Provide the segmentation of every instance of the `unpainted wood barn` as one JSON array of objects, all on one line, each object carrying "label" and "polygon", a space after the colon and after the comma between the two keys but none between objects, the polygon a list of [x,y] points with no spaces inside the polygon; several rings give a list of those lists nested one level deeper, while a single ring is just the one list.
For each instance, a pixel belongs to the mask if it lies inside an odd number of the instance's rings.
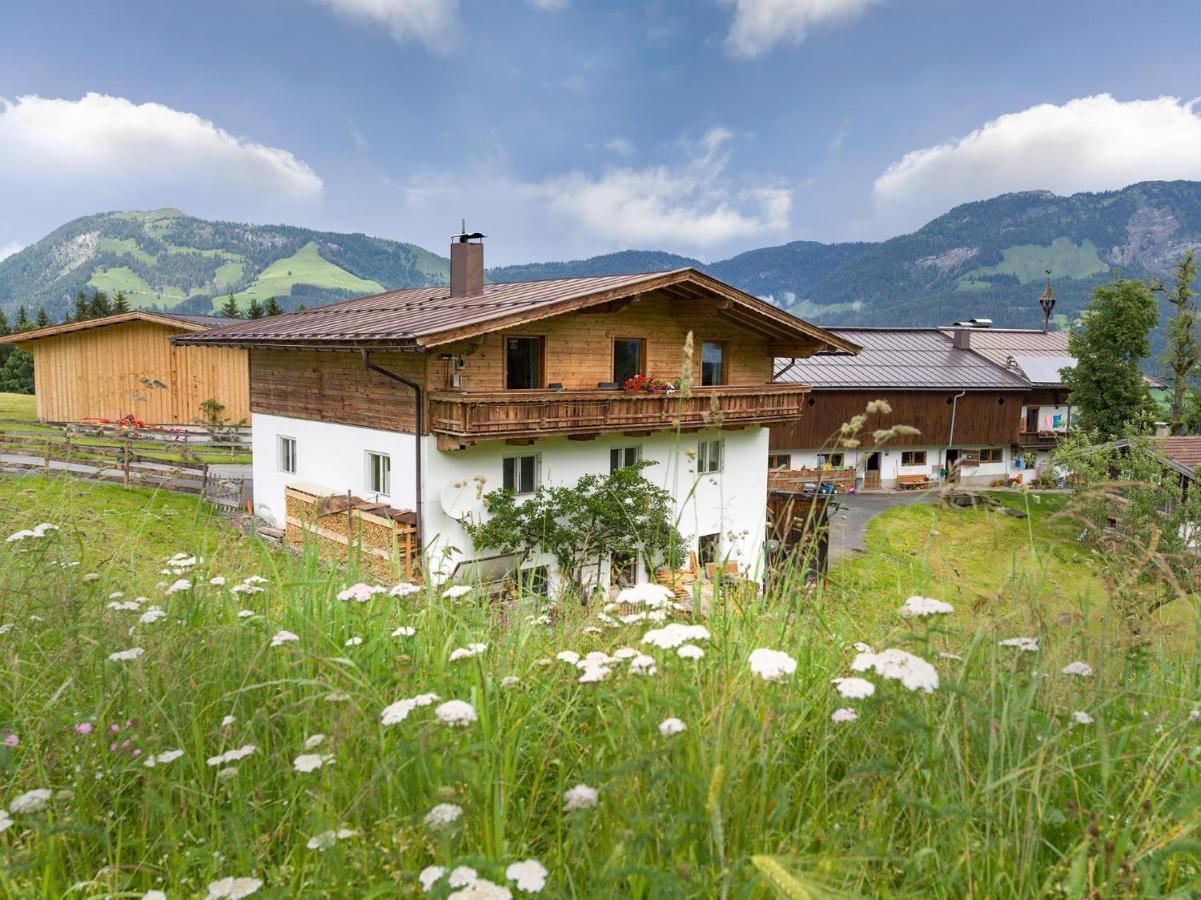
[{"label": "unpainted wood barn", "polygon": [[221,318],[134,311],[90,320],[60,324],[0,338],[33,354],[37,416],[40,421],[63,423],[120,419],[129,415],[148,424],[193,424],[202,418],[201,404],[211,399],[225,405],[223,415],[233,422],[250,418],[247,353],[244,349],[174,346],[169,339],[175,335],[206,330],[229,321]]}]

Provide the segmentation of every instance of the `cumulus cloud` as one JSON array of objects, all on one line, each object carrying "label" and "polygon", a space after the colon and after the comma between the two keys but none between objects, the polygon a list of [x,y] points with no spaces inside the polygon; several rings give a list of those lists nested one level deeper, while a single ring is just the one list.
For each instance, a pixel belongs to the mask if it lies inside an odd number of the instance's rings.
[{"label": "cumulus cloud", "polygon": [[24,245],[14,242],[12,243],[0,244],[0,261],[20,251]]},{"label": "cumulus cloud", "polygon": [[1169,96],[1151,100],[1120,101],[1106,93],[1072,100],[1061,105],[1043,104],[993,119],[964,137],[905,154],[874,181],[874,197],[879,218],[890,226],[915,227],[954,205],[1012,191],[1046,189],[1061,194],[1116,189],[1138,181],[1165,179],[1201,179],[1201,120],[1196,101],[1185,102]]},{"label": "cumulus cloud", "polygon": [[352,22],[378,24],[387,27],[392,37],[399,43],[416,41],[434,50],[444,49],[451,40],[453,23],[457,14],[458,0],[315,0]]},{"label": "cumulus cloud", "polygon": [[[725,128],[714,128],[695,141],[682,141],[676,161],[643,167],[624,165],[606,167],[598,171],[573,170],[533,182],[498,173],[504,163],[493,159],[462,172],[425,172],[414,176],[402,186],[404,205],[411,223],[464,216],[487,232],[489,222],[503,223],[503,231],[493,226],[489,263],[594,254],[632,247],[652,247],[686,252],[727,250],[788,229],[791,211],[791,191],[772,179],[745,179],[730,172],[730,145],[736,136]],[[431,246],[440,246],[446,224],[442,224]]]},{"label": "cumulus cloud", "polygon": [[828,24],[839,24],[854,20],[879,0],[720,0],[721,4],[734,7],[734,18],[727,36],[726,43],[729,52],[736,56],[750,58],[761,56],[783,42],[797,44],[805,39],[813,27]]},{"label": "cumulus cloud", "polygon": [[324,183],[311,168],[288,151],[234,136],[209,120],[156,103],[136,104],[124,98],[88,92],[81,100],[51,99],[32,95],[0,101],[0,191],[8,213],[54,228],[64,218],[106,209],[178,206],[196,214],[235,218],[279,218],[311,212],[320,203]]}]

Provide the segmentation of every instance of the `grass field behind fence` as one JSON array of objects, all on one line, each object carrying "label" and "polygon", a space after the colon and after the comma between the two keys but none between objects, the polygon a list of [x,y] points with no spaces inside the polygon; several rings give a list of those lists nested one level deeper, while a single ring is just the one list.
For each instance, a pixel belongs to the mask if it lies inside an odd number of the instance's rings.
[{"label": "grass field behind fence", "polygon": [[[241,536],[191,498],[31,477],[0,480],[0,518],[12,533],[48,521],[59,528],[0,545],[0,806],[17,809],[1,816],[0,892],[13,896],[228,896],[257,887],[256,896],[416,896],[451,896],[525,896],[521,884],[553,897],[1058,896],[1189,896],[1201,883],[1197,637],[1194,610],[1181,608],[1137,642],[1065,523],[1041,507],[1028,519],[930,506],[894,509],[869,526],[867,555],[835,567],[827,590],[785,584],[768,598],[726,596],[689,640],[704,656],[686,659],[650,622],[621,623],[599,610],[528,598],[503,606],[431,591],[339,600],[355,573],[332,573]],[[858,643],[906,651],[933,666],[938,685],[914,662],[911,689],[877,671],[851,672]],[[904,619],[896,610],[914,592],[949,602],[950,614]],[[755,649],[779,650],[796,664],[769,682],[748,664]],[[873,696],[848,700],[830,681],[850,675],[872,682]],[[588,668],[557,658],[565,652],[605,655]],[[1037,651],[998,644],[1014,636],[1035,639]],[[431,692],[438,700],[395,706]]]}]

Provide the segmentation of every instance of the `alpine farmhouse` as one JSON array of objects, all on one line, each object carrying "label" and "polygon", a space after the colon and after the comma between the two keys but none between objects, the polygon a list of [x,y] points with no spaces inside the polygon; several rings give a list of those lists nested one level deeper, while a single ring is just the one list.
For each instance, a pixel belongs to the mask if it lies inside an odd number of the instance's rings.
[{"label": "alpine farmhouse", "polygon": [[[482,236],[463,234],[452,242],[450,286],[398,290],[175,338],[177,345],[248,349],[257,514],[282,525],[288,519],[286,497],[290,485],[315,493],[351,495],[415,513],[416,538],[437,581],[457,576],[465,563],[488,555],[488,548],[473,548],[462,521],[484,515],[480,495],[503,486],[525,496],[542,484],[572,485],[585,473],[604,473],[638,459],[654,461],[645,476],[674,494],[679,529],[702,563],[723,561],[750,578],[761,578],[767,491],[768,426],[802,417],[811,386],[795,381],[773,383],[775,359],[805,358],[817,352],[855,353],[857,345],[695,270],[485,285]],[[692,389],[655,394],[625,390],[624,383],[638,375],[670,381],[686,366]],[[544,567],[553,584],[555,573],[550,557],[521,561],[524,568]],[[603,560],[597,578],[607,584],[611,575]],[[693,353],[684,352],[691,332]]]}]

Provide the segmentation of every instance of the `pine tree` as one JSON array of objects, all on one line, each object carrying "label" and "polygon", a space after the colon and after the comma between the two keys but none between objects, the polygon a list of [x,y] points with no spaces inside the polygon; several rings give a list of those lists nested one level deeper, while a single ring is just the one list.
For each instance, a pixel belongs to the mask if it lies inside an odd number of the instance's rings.
[{"label": "pine tree", "polygon": [[275,296],[269,298],[265,305],[264,310],[265,316],[274,316],[282,314],[283,311]]},{"label": "pine tree", "polygon": [[15,332],[21,332],[31,330],[34,326],[32,321],[28,317],[24,304],[18,308],[18,313],[15,325]]},{"label": "pine tree", "polygon": [[10,329],[8,321],[2,310],[0,310],[0,336],[5,336],[12,333]]},{"label": "pine tree", "polygon": [[1189,249],[1174,267],[1176,288],[1167,298],[1175,309],[1167,325],[1167,349],[1163,359],[1172,389],[1170,412],[1170,423],[1173,435],[1186,433],[1188,413],[1186,395],[1189,383],[1201,360],[1201,345],[1198,338],[1198,309],[1190,300],[1194,293],[1190,287],[1197,273],[1193,250]]},{"label": "pine tree", "polygon": [[112,314],[112,310],[110,302],[106,292],[99,290],[95,290],[89,303],[89,310],[90,318],[98,318],[107,316]]},{"label": "pine tree", "polygon": [[124,292],[119,290],[115,296],[112,308],[113,313],[126,313],[131,311],[131,306]]},{"label": "pine tree", "polygon": [[89,300],[85,289],[81,287],[77,292],[74,299],[74,311],[72,317],[72,321],[79,322],[87,320],[91,317]]},{"label": "pine tree", "polygon": [[247,319],[258,319],[264,317],[264,309],[257,299],[252,297],[249,302],[247,313]]},{"label": "pine tree", "polygon": [[1084,428],[1096,431],[1103,440],[1122,436],[1128,424],[1151,412],[1153,407],[1139,364],[1150,354],[1149,335],[1158,320],[1158,304],[1150,288],[1138,280],[1116,278],[1111,284],[1098,284],[1084,314],[1082,327],[1072,333],[1069,339],[1069,351],[1077,360],[1075,368],[1063,370],[1063,380],[1069,390],[1069,403],[1079,410],[1079,423]]},{"label": "pine tree", "polygon": [[241,318],[241,313],[237,301],[231,291],[220,311],[222,316],[230,318]]},{"label": "pine tree", "polygon": [[48,326],[52,323],[44,308],[39,308],[36,318],[36,326],[39,328],[43,328]]}]

